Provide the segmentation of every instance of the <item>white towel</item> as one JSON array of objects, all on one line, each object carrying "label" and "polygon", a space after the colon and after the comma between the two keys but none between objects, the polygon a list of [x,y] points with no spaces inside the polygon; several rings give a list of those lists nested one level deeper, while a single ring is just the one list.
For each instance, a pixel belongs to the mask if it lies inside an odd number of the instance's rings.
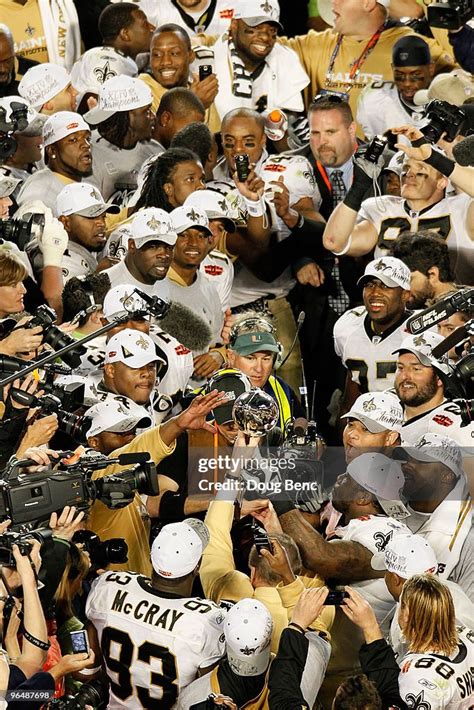
[{"label": "white towel", "polygon": [[49,61],[64,67],[70,71],[74,62],[81,56],[81,40],[78,17],[73,0],[38,0],[38,4],[46,39]]},{"label": "white towel", "polygon": [[[309,78],[301,65],[298,57],[294,51],[277,43],[265,60],[267,66],[258,78],[259,88],[264,84],[264,88],[260,93],[267,94],[267,107],[272,108],[278,108],[296,111],[303,111],[303,100],[297,96],[309,83]],[[213,48],[214,52],[214,65],[219,84],[219,90],[215,100],[215,105],[221,118],[232,109],[244,107],[255,108],[255,102],[253,98],[246,98],[234,96],[232,92],[232,65],[227,38],[227,35],[222,35],[216,42]]]}]

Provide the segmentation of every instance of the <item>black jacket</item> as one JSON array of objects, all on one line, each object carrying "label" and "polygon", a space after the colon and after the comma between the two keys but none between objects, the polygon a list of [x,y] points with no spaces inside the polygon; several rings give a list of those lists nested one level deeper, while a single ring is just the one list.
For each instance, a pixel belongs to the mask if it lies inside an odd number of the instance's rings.
[{"label": "black jacket", "polygon": [[393,708],[399,708],[399,710],[407,710],[407,707],[400,697],[399,693],[398,678],[400,671],[392,648],[384,639],[380,639],[368,644],[363,644],[359,652],[359,658],[362,669],[369,679],[374,682],[381,697],[384,710],[390,710]]}]

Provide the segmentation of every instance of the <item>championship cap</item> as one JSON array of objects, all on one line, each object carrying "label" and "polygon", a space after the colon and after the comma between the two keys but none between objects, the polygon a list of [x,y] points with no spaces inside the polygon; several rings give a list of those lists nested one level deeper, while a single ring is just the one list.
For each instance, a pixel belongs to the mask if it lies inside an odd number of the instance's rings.
[{"label": "championship cap", "polygon": [[90,132],[90,128],[81,115],[74,112],[64,111],[60,111],[47,118],[43,128],[43,140],[44,148],[74,133],[81,131],[86,131]]},{"label": "championship cap", "polygon": [[17,96],[7,96],[0,99],[0,107],[4,109],[6,113],[5,117],[7,122],[12,122],[12,113],[16,107],[12,104],[19,104],[27,108],[26,116],[27,126],[20,130],[16,130],[15,132],[22,136],[27,137],[41,136],[42,135],[44,123],[46,122],[47,118],[44,114],[40,114],[29,104],[27,100]]},{"label": "championship cap", "polygon": [[219,406],[212,412],[217,425],[224,424],[233,420],[232,412],[235,401],[240,395],[251,390],[252,386],[248,377],[238,370],[229,368],[219,370],[212,375],[206,386],[206,391],[209,392],[216,390],[226,393],[228,402]]},{"label": "championship cap", "polygon": [[189,518],[184,521],[165,525],[160,531],[154,541],[151,548],[151,562],[155,573],[161,577],[170,579],[183,577],[193,571],[201,559],[203,551],[209,540],[209,531],[206,525],[198,519]]},{"label": "championship cap", "polygon": [[190,194],[186,199],[183,206],[187,207],[189,206],[199,208],[205,212],[209,220],[216,219],[220,219],[224,224],[227,232],[232,233],[236,231],[235,223],[230,216],[230,206],[225,197],[215,190],[205,189],[203,190],[197,190]]},{"label": "championship cap", "polygon": [[99,88],[98,95],[98,105],[83,115],[84,119],[93,126],[100,124],[118,112],[125,112],[144,107],[152,104],[152,96],[151,91],[145,83],[138,79],[123,75],[120,75],[109,79],[102,84]]},{"label": "championship cap", "polygon": [[434,99],[445,101],[451,104],[461,107],[466,100],[474,96],[474,83],[470,77],[456,72],[446,74],[440,74],[434,77],[429,87],[416,92],[413,99],[413,103],[418,106],[424,105]]},{"label": "championship cap", "polygon": [[406,580],[415,575],[427,573],[436,573],[438,566],[436,556],[431,546],[422,536],[414,534],[398,534],[391,538],[383,551],[377,552],[372,556],[371,563],[372,568],[379,571],[386,570],[394,573]]},{"label": "championship cap", "polygon": [[81,182],[82,183],[72,183],[65,186],[58,195],[56,199],[55,212],[56,216],[68,216],[74,214],[89,218],[94,218],[105,213],[118,213],[121,208],[111,203],[106,203],[103,199],[98,189],[90,184]]},{"label": "championship cap", "polygon": [[170,214],[170,216],[175,231],[178,235],[190,228],[196,228],[206,232],[208,236],[213,235],[209,227],[209,220],[205,211],[199,207],[183,205],[174,209]]},{"label": "championship cap", "polygon": [[411,458],[423,462],[429,463],[440,462],[450,469],[457,477],[463,476],[462,455],[461,450],[456,441],[447,436],[435,433],[428,433],[421,436],[413,445],[400,447],[396,448],[396,457],[400,460]]},{"label": "championship cap", "polygon": [[149,314],[146,302],[135,291],[135,286],[128,284],[121,284],[110,289],[105,296],[102,309],[104,318],[110,322],[112,318],[119,316],[124,316],[127,314],[143,314],[144,319],[149,317]]},{"label": "championship cap", "polygon": [[0,199],[8,197],[12,194],[17,186],[21,181],[21,180],[5,174],[0,170]]},{"label": "championship cap", "polygon": [[416,35],[407,35],[400,38],[394,45],[392,51],[392,62],[395,67],[408,67],[429,65],[432,61],[429,47],[425,40]]},{"label": "championship cap", "polygon": [[405,290],[410,290],[411,276],[410,269],[400,259],[389,256],[384,256],[371,261],[366,267],[363,276],[358,280],[357,284],[363,284],[370,279],[375,277],[391,288],[400,287]]},{"label": "championship cap", "polygon": [[340,417],[343,419],[355,419],[361,422],[371,434],[376,434],[388,431],[400,431],[404,421],[402,407],[397,397],[387,392],[369,392],[358,397],[352,406],[350,411]]},{"label": "championship cap", "polygon": [[134,60],[117,51],[112,47],[94,47],[86,51],[74,65],[71,70],[71,82],[81,98],[86,93],[98,94],[100,86],[110,79],[119,75],[133,77],[138,76],[138,68]]},{"label": "championship cap", "polygon": [[20,95],[29,102],[34,109],[41,109],[42,106],[61,92],[71,83],[71,79],[70,75],[65,68],[53,63],[43,63],[32,67],[26,71],[18,86],[18,90]]},{"label": "championship cap", "polygon": [[260,675],[266,671],[270,662],[271,640],[273,623],[271,615],[263,603],[255,599],[245,598],[236,603],[228,612],[224,622],[224,632],[226,644],[226,650],[228,662],[234,673],[240,676],[255,676]]},{"label": "championship cap", "polygon": [[159,208],[151,208],[151,207],[137,212],[130,225],[131,234],[137,248],[140,249],[147,243],[151,241],[161,241],[171,246],[175,245],[177,238],[177,234],[172,222],[170,214]]},{"label": "championship cap", "polygon": [[380,453],[363,453],[348,464],[347,472],[355,482],[375,496],[383,510],[390,516],[396,518],[407,517],[407,512],[400,500],[399,492],[405,481],[400,462],[392,459]]},{"label": "championship cap", "polygon": [[136,428],[136,427],[147,428],[152,425],[152,421],[145,408],[140,406],[131,400],[127,401],[126,406],[122,401],[113,398],[109,398],[94,405],[85,412],[85,415],[91,417],[92,421],[86,436],[91,437],[103,432],[124,433]]},{"label": "championship cap", "polygon": [[154,362],[165,364],[163,360],[157,353],[155,344],[149,335],[136,330],[129,329],[125,329],[113,336],[108,342],[106,346],[105,357],[105,364],[117,362],[121,362],[132,368],[136,369]]},{"label": "championship cap", "polygon": [[426,331],[417,335],[407,335],[402,341],[398,349],[391,354],[399,354],[405,351],[414,354],[418,359],[422,365],[429,367],[433,367],[445,374],[450,374],[450,367],[445,363],[435,358],[432,354],[432,350],[444,340],[443,336],[432,331]]},{"label": "championship cap", "polygon": [[278,353],[280,349],[274,336],[268,332],[247,332],[237,336],[231,345],[231,349],[240,355],[245,356],[258,352],[273,352]]},{"label": "championship cap", "polygon": [[280,29],[284,29],[282,25],[279,21],[280,13],[280,9],[277,0],[240,0],[234,11],[233,19],[241,19],[248,25],[252,27],[258,26],[259,24],[272,22],[278,25]]}]

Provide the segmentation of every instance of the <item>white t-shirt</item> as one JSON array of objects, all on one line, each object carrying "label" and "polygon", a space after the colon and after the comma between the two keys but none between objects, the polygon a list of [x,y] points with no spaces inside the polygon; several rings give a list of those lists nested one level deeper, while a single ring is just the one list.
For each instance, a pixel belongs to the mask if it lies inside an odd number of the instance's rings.
[{"label": "white t-shirt", "polygon": [[153,284],[146,284],[134,278],[128,269],[124,261],[121,261],[110,268],[103,271],[110,277],[110,279],[112,288],[119,285],[125,284],[129,284],[138,289],[151,296],[155,295],[159,286],[156,285],[160,282]]},{"label": "white t-shirt", "polygon": [[61,264],[64,284],[73,277],[81,277],[96,271],[98,263],[96,257],[96,253],[91,252],[86,248],[70,239],[67,248],[64,253]]},{"label": "white t-shirt", "polygon": [[352,380],[360,386],[362,393],[369,391],[383,391],[393,386],[396,369],[397,355],[392,354],[400,345],[407,333],[404,320],[398,327],[391,327],[380,336],[371,331],[371,322],[364,306],[359,306],[344,313],[335,323],[333,333],[335,350],[345,366],[351,373]]},{"label": "white t-shirt", "polygon": [[[181,304],[189,309],[208,324],[211,330],[212,338],[209,346],[222,341],[220,336],[223,325],[223,314],[221,304],[216,287],[203,275],[201,271],[198,271],[194,282],[189,286],[183,286],[173,281],[170,282],[170,294],[171,300]],[[202,354],[195,352],[194,355]]]},{"label": "white t-shirt", "polygon": [[57,196],[69,181],[62,181],[59,176],[47,167],[37,171],[26,179],[21,188],[17,198],[17,204],[20,206],[28,202],[39,200],[54,212]]},{"label": "white t-shirt", "polygon": [[135,710],[154,706],[169,710],[175,706],[179,691],[196,678],[199,669],[208,667],[218,661],[225,651],[222,630],[225,613],[213,602],[196,598],[178,598],[163,596],[151,586],[149,580],[134,573],[122,572],[107,572],[95,581],[87,598],[86,615],[96,628],[111,685],[108,708]]},{"label": "white t-shirt", "polygon": [[384,84],[382,88],[373,89],[369,84],[362,92],[357,103],[357,122],[361,127],[365,136],[369,139],[376,135],[384,134],[390,128],[407,124],[420,128],[424,126],[429,122],[420,109],[411,113],[407,111],[401,100],[396,86]]},{"label": "white t-shirt", "polygon": [[408,653],[403,659],[401,665],[402,670],[399,676],[399,688],[401,697],[409,708],[420,710],[470,710],[473,706],[474,672],[474,632],[464,626],[459,629],[459,643],[457,648],[451,656],[447,657],[437,653]]}]

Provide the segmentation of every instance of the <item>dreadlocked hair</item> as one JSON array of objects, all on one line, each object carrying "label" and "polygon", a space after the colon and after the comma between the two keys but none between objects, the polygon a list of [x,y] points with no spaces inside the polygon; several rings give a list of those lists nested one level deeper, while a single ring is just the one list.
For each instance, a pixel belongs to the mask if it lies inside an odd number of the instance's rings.
[{"label": "dreadlocked hair", "polygon": [[120,148],[124,147],[124,140],[130,126],[128,112],[122,111],[114,114],[97,126],[97,130],[101,136],[112,144]]},{"label": "dreadlocked hair", "polygon": [[160,154],[151,162],[147,170],[139,198],[135,207],[135,211],[149,207],[160,208],[168,212],[173,211],[173,205],[171,205],[166,195],[164,188],[165,184],[172,181],[173,174],[175,169],[180,163],[193,161],[194,162],[200,162],[198,156],[191,149],[179,148],[171,148]]}]

